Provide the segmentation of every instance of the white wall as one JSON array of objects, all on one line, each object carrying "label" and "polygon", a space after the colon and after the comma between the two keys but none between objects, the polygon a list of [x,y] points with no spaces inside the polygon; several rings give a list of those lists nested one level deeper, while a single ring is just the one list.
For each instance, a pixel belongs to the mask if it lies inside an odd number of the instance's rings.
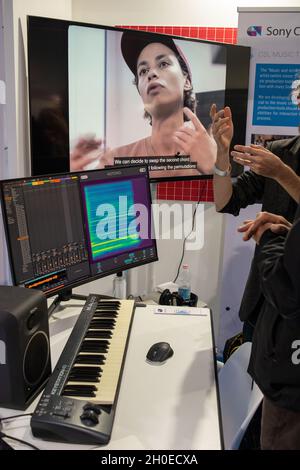
[{"label": "white wall", "polygon": [[7,89],[7,97],[8,105],[5,111],[7,122],[8,165],[6,169],[6,177],[17,177],[29,174],[29,150],[28,127],[28,108],[27,85],[27,40],[26,15],[47,16],[55,18],[71,18],[72,6],[72,0],[52,0],[48,2],[37,0],[1,0],[3,11],[5,51],[5,70]]},{"label": "white wall", "polygon": [[269,7],[292,7],[299,6],[299,0],[254,0],[153,0],[149,1],[133,0],[73,0],[73,19],[87,21],[93,23],[112,25],[163,25],[232,27],[237,27],[238,21],[237,7],[256,7],[260,6]]}]

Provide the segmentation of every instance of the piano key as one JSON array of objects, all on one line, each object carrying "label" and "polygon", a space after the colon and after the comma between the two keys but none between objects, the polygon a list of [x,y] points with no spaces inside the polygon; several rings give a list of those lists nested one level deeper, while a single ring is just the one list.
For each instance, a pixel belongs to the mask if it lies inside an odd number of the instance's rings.
[{"label": "piano key", "polygon": [[80,367],[76,366],[71,369],[71,370],[68,377],[73,376],[83,376],[81,377],[88,376],[100,376],[101,374],[101,369],[99,370],[94,370],[93,366]]},{"label": "piano key", "polygon": [[113,330],[113,329],[115,326],[116,322],[113,320],[93,319],[91,322],[88,329],[96,329]]},{"label": "piano key", "polygon": [[93,384],[66,384],[63,390],[65,392],[72,390],[72,391],[85,392],[95,392],[97,389],[95,385]]},{"label": "piano key", "polygon": [[109,303],[105,304],[96,306],[95,312],[98,311],[104,310],[111,311],[113,310],[118,311],[120,310],[120,305],[113,305]]},{"label": "piano key", "polygon": [[110,344],[110,340],[104,339],[103,339],[85,338],[82,343],[82,345],[86,344],[92,346],[92,345],[99,346],[107,346]]},{"label": "piano key", "polygon": [[110,339],[112,336],[112,332],[108,330],[92,329],[90,330],[88,330],[85,336],[85,338],[97,338]]},{"label": "piano key", "polygon": [[89,342],[84,342],[81,347],[80,350],[80,352],[105,353],[108,351],[108,345],[104,345],[94,344],[93,345],[91,341]]},{"label": "piano key", "polygon": [[118,311],[120,310],[120,306],[105,304],[107,305],[100,305],[102,306],[98,305],[98,306],[95,310],[95,312],[106,310],[104,311]]},{"label": "piano key", "polygon": [[90,365],[98,364],[102,365],[105,361],[105,356],[102,354],[79,354],[76,358],[74,363],[77,365],[82,364],[92,364]]},{"label": "piano key", "polygon": [[[83,367],[73,367],[71,371],[68,376],[68,378],[73,377],[85,377],[87,376],[96,377],[100,376],[102,371],[94,371],[92,366],[87,366],[87,369],[90,369],[90,371],[86,370],[85,371]],[[82,372],[81,370],[82,368]]]},{"label": "piano key", "polygon": [[89,376],[83,377],[72,377],[74,376],[70,377],[70,381],[66,383],[68,384],[66,385],[76,385],[80,383],[82,383],[86,385],[88,384],[95,383],[99,383],[100,381],[100,377]]},{"label": "piano key", "polygon": [[113,327],[116,323],[117,320],[116,320],[112,318],[93,318],[90,323],[89,328],[90,328],[94,325],[98,325],[103,327],[101,328],[105,328],[106,324],[108,329],[109,328]]},{"label": "piano key", "polygon": [[98,311],[100,312],[96,312],[93,316],[93,318],[116,318],[118,317],[118,313],[113,311],[110,312],[106,311]]},{"label": "piano key", "polygon": [[88,330],[92,329],[111,330],[114,328],[118,319],[117,317],[96,317],[91,320],[91,321],[89,325]]},{"label": "piano key", "polygon": [[89,383],[89,378],[96,379],[100,377],[101,375],[101,373],[95,373],[93,372],[89,373],[71,372],[68,377],[69,381],[77,381],[77,379],[85,379],[87,383],[88,381]]},{"label": "piano key", "polygon": [[81,374],[87,373],[90,374],[94,373],[95,374],[101,373],[102,371],[101,367],[93,366],[88,366],[82,365],[84,366],[78,366],[74,365],[71,370],[71,373],[73,373],[77,372]]},{"label": "piano key", "polygon": [[78,370],[79,371],[83,373],[84,372],[93,372],[98,373],[96,372],[101,372],[102,370],[100,366],[88,366],[84,365],[76,366],[74,363],[71,370],[74,371]]},{"label": "piano key", "polygon": [[66,385],[63,390],[62,395],[66,396],[70,396],[70,395],[78,397],[95,397],[97,389],[95,385],[83,385],[79,384],[81,385]]},{"label": "piano key", "polygon": [[91,344],[108,345],[110,344],[110,340],[103,338],[98,339],[90,338],[84,338],[82,344],[84,343]]},{"label": "piano key", "polygon": [[[90,321],[90,325],[92,325],[96,323],[99,323],[100,326],[102,324],[105,325],[106,323],[109,325],[115,325],[118,320],[112,317],[95,317]],[[104,327],[103,325],[103,329]],[[109,327],[110,329],[110,326]]]},{"label": "piano key", "polygon": [[94,313],[101,312],[105,312],[109,313],[113,312],[117,313],[121,310],[120,309],[119,307],[111,306],[108,305],[108,306],[97,307],[94,312]]},{"label": "piano key", "polygon": [[71,374],[69,377],[69,381],[66,383],[69,385],[73,385],[78,383],[82,383],[83,384],[88,385],[93,382],[99,382],[100,380],[101,374],[97,375],[92,375],[94,374],[89,375],[85,374],[82,376],[81,376],[77,374],[73,375]]},{"label": "piano key", "polygon": [[111,317],[103,316],[105,317],[100,316],[98,317],[94,317],[90,322],[89,328],[91,328],[93,324],[94,325],[99,324],[101,328],[105,328],[105,324],[106,325],[108,325],[106,328],[109,329],[113,327],[116,323],[118,320],[118,318],[116,317]]}]

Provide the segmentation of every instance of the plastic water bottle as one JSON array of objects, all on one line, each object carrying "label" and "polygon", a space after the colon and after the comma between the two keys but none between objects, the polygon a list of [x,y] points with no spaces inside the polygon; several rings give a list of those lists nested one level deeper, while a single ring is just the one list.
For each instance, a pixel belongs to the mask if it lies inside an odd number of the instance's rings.
[{"label": "plastic water bottle", "polygon": [[183,264],[180,274],[178,284],[178,294],[182,297],[185,302],[187,302],[190,300],[191,292],[191,280],[189,268],[188,264]]},{"label": "plastic water bottle", "polygon": [[122,272],[118,272],[114,278],[113,281],[113,296],[116,298],[122,299],[126,299],[126,281],[125,277]]}]

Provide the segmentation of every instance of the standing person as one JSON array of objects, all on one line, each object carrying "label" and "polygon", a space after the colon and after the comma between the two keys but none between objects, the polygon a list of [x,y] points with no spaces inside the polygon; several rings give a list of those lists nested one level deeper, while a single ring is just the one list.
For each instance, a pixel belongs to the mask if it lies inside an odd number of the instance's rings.
[{"label": "standing person", "polygon": [[[193,169],[188,169],[188,175],[211,174],[216,158],[216,144],[213,138],[200,122],[195,113],[196,99],[193,91],[192,76],[187,60],[181,50],[169,36],[159,36],[148,34],[142,35],[128,30],[122,34],[121,49],[124,60],[134,76],[134,83],[143,102],[144,108],[144,117],[149,120],[151,128],[151,135],[129,144],[105,152],[100,158],[99,168],[108,163],[113,164],[114,158],[142,156],[150,156],[155,157],[189,155],[191,163],[195,164]],[[76,170],[80,165],[80,157],[84,163],[89,157],[89,150],[95,151],[98,142],[91,142],[83,149],[85,142],[80,142],[81,149],[76,148],[71,158],[71,162],[76,165]],[[163,176],[187,176],[187,168],[180,170],[163,171]],[[162,176],[162,172],[158,170],[150,172],[152,177]]]},{"label": "standing person", "polygon": [[[229,154],[231,141],[234,133],[231,111],[228,106],[218,112],[214,104],[211,109],[212,124],[212,131],[218,147],[216,164],[214,172],[214,194],[216,209],[222,213],[229,213],[237,217],[241,209],[258,202],[262,202],[262,211],[272,212],[283,216],[292,223],[300,197],[299,178],[300,170],[300,136],[272,142],[267,148],[255,145],[246,146],[236,145],[232,154],[235,161],[251,169],[245,172],[233,183],[230,176],[230,159]],[[259,245],[255,251],[240,307],[239,313],[240,319],[244,322],[243,333],[245,341],[251,341],[255,324],[264,302],[260,286],[257,265],[257,258],[259,254]]]},{"label": "standing person", "polygon": [[264,396],[261,429],[261,449],[266,450],[300,450],[300,278],[299,274],[300,258],[300,204],[292,227],[283,217],[268,213],[262,213],[253,221],[249,221],[238,229],[244,233],[244,241],[252,237],[260,247],[260,251],[257,257],[257,262],[259,277],[265,302],[258,319],[255,329],[249,366],[248,371],[263,392]]}]

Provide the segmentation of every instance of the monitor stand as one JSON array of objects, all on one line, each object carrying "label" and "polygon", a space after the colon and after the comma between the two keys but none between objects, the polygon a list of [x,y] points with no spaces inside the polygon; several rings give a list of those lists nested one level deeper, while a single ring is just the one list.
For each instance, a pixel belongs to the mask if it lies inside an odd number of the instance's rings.
[{"label": "monitor stand", "polygon": [[61,302],[69,301],[71,299],[82,300],[86,300],[88,296],[76,294],[72,294],[72,290],[70,289],[69,289],[57,295],[48,309],[48,317],[50,317],[54,312]]}]

